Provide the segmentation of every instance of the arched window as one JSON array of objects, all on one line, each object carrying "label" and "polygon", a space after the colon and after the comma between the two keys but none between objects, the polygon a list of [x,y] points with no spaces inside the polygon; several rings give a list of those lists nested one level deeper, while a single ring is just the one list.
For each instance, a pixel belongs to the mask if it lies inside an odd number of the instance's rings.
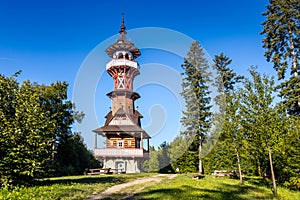
[{"label": "arched window", "polygon": [[116,58],[121,59],[123,58],[123,54],[124,53],[120,52],[118,53],[118,57]]},{"label": "arched window", "polygon": [[129,56],[127,52],[125,55],[125,59],[129,59]]}]

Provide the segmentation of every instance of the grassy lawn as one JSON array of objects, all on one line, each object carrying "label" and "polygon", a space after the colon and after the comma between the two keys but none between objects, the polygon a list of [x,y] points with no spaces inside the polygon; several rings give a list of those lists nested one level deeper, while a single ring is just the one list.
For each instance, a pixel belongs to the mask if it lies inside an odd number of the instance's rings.
[{"label": "grassy lawn", "polygon": [[145,187],[142,191],[137,194],[135,199],[164,199],[164,200],[168,199],[172,200],[177,199],[215,199],[219,200],[230,199],[238,200],[241,199],[245,200],[262,199],[278,199],[293,200],[300,199],[300,192],[296,192],[290,191],[284,188],[278,187],[278,198],[273,198],[273,195],[271,189],[265,181],[259,178],[248,178],[242,186],[239,185],[239,180],[230,179],[225,177],[223,178],[217,178],[213,176],[208,176],[203,179],[192,179],[192,175],[178,175],[175,179],[171,180],[165,180],[159,183],[154,186]]},{"label": "grassy lawn", "polygon": [[[192,175],[185,175],[179,175],[175,178],[171,180],[164,178],[161,183],[151,182],[133,186],[120,192],[124,194],[116,194],[106,198],[107,199],[119,199],[130,193],[138,191],[135,196],[135,199],[168,199],[172,200],[177,199],[215,199],[219,200],[230,199],[238,200],[241,199],[245,200],[260,199],[276,199],[293,200],[300,199],[300,192],[290,191],[284,188],[278,187],[278,198],[273,198],[272,192],[269,184],[262,179],[253,177],[245,179],[244,185],[240,186],[238,180],[226,178],[216,178],[213,176],[207,176],[202,180],[192,179]],[[38,200],[79,199],[83,199],[93,194],[98,194],[111,186],[127,182],[144,177],[152,176],[155,174],[126,174],[122,175],[107,175],[85,176],[73,176],[47,179],[40,182],[39,186],[19,188],[13,190],[3,189],[0,190],[0,200]]]},{"label": "grassy lawn", "polygon": [[29,187],[17,188],[13,190],[9,190],[4,188],[0,190],[0,200],[51,200],[58,200],[58,199],[62,200],[66,199],[71,200],[78,199],[82,199],[94,193],[100,193],[109,187],[113,185],[119,184],[127,182],[134,180],[138,178],[145,177],[153,175],[154,174],[125,174],[119,175],[104,175],[82,176],[73,176],[54,178],[44,180],[40,182],[39,186]]}]

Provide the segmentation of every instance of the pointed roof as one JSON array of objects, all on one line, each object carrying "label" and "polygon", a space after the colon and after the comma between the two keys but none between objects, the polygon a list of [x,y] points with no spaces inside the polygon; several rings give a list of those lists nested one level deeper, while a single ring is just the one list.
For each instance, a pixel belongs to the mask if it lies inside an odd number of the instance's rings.
[{"label": "pointed roof", "polygon": [[126,27],[124,21],[124,13],[122,13],[122,24],[120,27],[120,32],[119,30],[120,35],[119,39],[113,44],[109,46],[106,50],[106,53],[112,58],[114,53],[117,51],[123,50],[128,51],[132,53],[134,59],[140,56],[141,54],[138,48],[136,47],[135,47],[133,43],[127,40],[126,36],[127,32],[126,31]]},{"label": "pointed roof", "polygon": [[124,20],[124,11],[122,14],[122,25],[121,25],[119,33],[122,35],[123,35],[127,34],[125,25]]},{"label": "pointed roof", "polygon": [[105,137],[109,137],[115,135],[115,134],[120,135],[128,135],[140,138],[142,137],[144,139],[151,138],[145,131],[138,126],[134,125],[111,125],[109,126],[104,126],[97,129],[93,130],[93,132],[97,133]]},{"label": "pointed roof", "polygon": [[132,123],[139,126],[139,118],[143,118],[142,114],[136,110],[135,110],[133,114],[128,114],[121,108],[119,108],[113,116],[112,111],[111,111],[105,116],[106,120],[104,126],[110,126],[109,123],[116,117],[127,117],[130,121],[131,119]]},{"label": "pointed roof", "polygon": [[[120,107],[114,115],[113,115],[111,110],[105,117],[106,119],[105,125],[101,127],[94,130],[92,131],[94,132],[104,136],[112,135],[117,134],[128,135],[128,134],[135,137],[141,137],[140,133],[141,134],[142,134],[145,139],[150,137],[146,132],[146,131],[141,128],[139,122],[139,118],[143,117],[139,111],[135,110],[133,115],[129,115],[121,108]],[[132,121],[132,125],[110,125],[110,123],[115,117],[119,117],[119,116],[123,117],[127,117],[128,119]]]}]

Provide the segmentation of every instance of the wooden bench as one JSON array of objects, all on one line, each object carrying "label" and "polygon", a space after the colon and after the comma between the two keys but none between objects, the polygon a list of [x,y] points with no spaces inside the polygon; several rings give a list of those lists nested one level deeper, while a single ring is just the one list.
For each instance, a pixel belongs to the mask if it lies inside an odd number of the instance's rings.
[{"label": "wooden bench", "polygon": [[94,169],[89,169],[89,171],[88,175],[94,175],[105,174],[109,174],[113,173],[109,170],[111,170],[111,168],[96,168]]},{"label": "wooden bench", "polygon": [[115,174],[123,174],[127,172],[123,169],[110,169],[110,173],[111,172]]},{"label": "wooden bench", "polygon": [[205,175],[197,174],[195,175],[193,175],[193,179],[201,179],[205,178]]},{"label": "wooden bench", "polygon": [[228,176],[226,177],[236,178],[238,177],[236,171],[234,170],[214,170],[214,171],[213,175],[217,177],[221,177]]}]

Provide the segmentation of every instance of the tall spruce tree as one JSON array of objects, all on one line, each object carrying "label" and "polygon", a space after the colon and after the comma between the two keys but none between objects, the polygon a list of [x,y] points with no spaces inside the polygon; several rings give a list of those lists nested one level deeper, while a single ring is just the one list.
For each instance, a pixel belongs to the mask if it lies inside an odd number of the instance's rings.
[{"label": "tall spruce tree", "polygon": [[[278,79],[286,80],[276,88],[281,90],[279,96],[283,98],[283,101],[290,115],[300,116],[300,81],[299,76],[300,68],[299,64],[300,52],[300,2],[299,0],[270,0],[267,11],[262,14],[267,18],[263,23],[264,28],[261,34],[266,35],[263,39],[263,46],[266,50],[265,54],[267,61],[271,61],[275,70],[278,72]],[[286,71],[289,70],[292,76],[286,79]]]},{"label": "tall spruce tree", "polygon": [[218,74],[217,81],[217,85],[220,93],[225,92],[223,93],[227,94],[235,90],[234,89],[235,84],[241,82],[241,80],[245,77],[236,74],[233,70],[234,69],[230,69],[229,66],[231,64],[232,60],[223,53],[219,54],[221,55],[216,55],[214,59],[214,66],[216,69]]},{"label": "tall spruce tree", "polygon": [[272,61],[274,65],[274,69],[278,72],[278,79],[284,79],[286,71],[289,67],[289,59],[293,60],[292,61],[290,67],[291,73],[298,77],[299,69],[299,65],[300,47],[299,49],[300,37],[300,0],[270,0],[269,4],[267,7],[267,11],[262,14],[267,18],[263,23],[264,28],[261,34],[265,34],[265,38],[263,38],[263,46],[266,50],[265,55],[268,61]]},{"label": "tall spruce tree", "polygon": [[212,114],[210,110],[211,108],[210,101],[211,101],[209,89],[209,83],[211,82],[209,69],[209,65],[205,57],[204,51],[199,42],[193,41],[190,48],[186,58],[184,58],[184,64],[182,64],[183,71],[183,80],[182,87],[183,89],[181,94],[185,100],[186,105],[186,109],[183,113],[181,120],[181,122],[186,129],[182,134],[191,135],[195,138],[192,146],[191,144],[190,150],[194,151],[198,151],[197,156],[195,159],[199,160],[198,165],[198,172],[203,175],[203,170],[202,161],[201,157],[202,145],[210,128],[211,124],[210,120]]},{"label": "tall spruce tree", "polygon": [[220,125],[222,126],[221,133],[221,138],[228,146],[232,146],[234,150],[237,160],[239,174],[240,180],[240,184],[243,184],[240,156],[240,151],[243,141],[242,130],[239,122],[240,122],[238,110],[239,110],[239,100],[237,94],[236,96],[234,91],[236,83],[240,82],[243,77],[236,74],[233,70],[229,68],[230,63],[233,61],[222,53],[214,58],[214,65],[217,71],[218,76],[216,82],[220,94],[216,97],[215,102],[219,105],[221,113],[216,116],[216,118],[223,117]]}]

